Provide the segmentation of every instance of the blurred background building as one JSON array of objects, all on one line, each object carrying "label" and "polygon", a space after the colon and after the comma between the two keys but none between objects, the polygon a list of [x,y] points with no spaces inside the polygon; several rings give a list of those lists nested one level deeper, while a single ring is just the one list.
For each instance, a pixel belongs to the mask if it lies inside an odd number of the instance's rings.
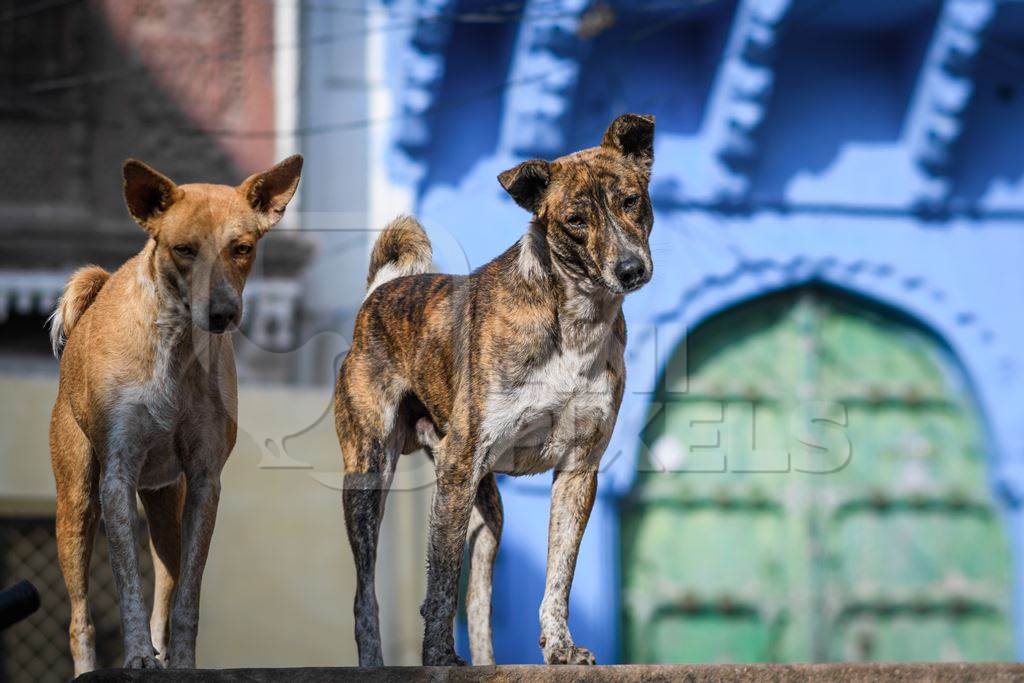
[{"label": "blurred background building", "polygon": [[[339,456],[328,412],[333,372],[360,300],[372,233],[398,212],[415,211],[430,231],[439,270],[464,273],[492,258],[521,235],[529,218],[503,194],[494,176],[526,157],[552,157],[596,143],[613,116],[628,111],[656,114],[654,281],[625,303],[629,330],[627,393],[578,566],[571,604],[573,634],[604,662],[1011,659],[1024,653],[1021,497],[1024,493],[1023,323],[1015,308],[1024,291],[1024,148],[1024,3],[1008,0],[642,0],[638,2],[432,0],[365,3],[354,0],[61,0],[0,3],[0,165],[0,269],[2,416],[0,424],[0,584],[27,575],[51,588],[50,610],[3,636],[0,665],[11,676],[66,661],[66,602],[54,558],[46,427],[57,375],[42,325],[68,272],[88,260],[112,267],[140,248],[144,238],[120,206],[120,160],[138,156],[177,179],[234,182],[296,150],[307,158],[297,209],[264,243],[239,342],[242,438],[225,474],[225,496],[204,590],[200,665],[351,664],[351,563],[340,516]],[[549,476],[501,481],[507,518],[494,592],[495,652],[499,662],[539,662],[537,613],[543,587]],[[379,579],[388,663],[417,662],[429,467],[419,455],[404,462],[388,510]],[[118,648],[116,619],[106,622],[109,659]]]},{"label": "blurred background building", "polygon": [[[126,157],[140,158],[180,182],[236,183],[291,153],[305,151],[309,161],[301,191],[286,219],[260,245],[256,267],[246,289],[245,320],[235,342],[241,381],[239,442],[224,475],[225,499],[204,586],[200,663],[205,666],[344,664],[356,661],[351,632],[352,569],[341,516],[339,451],[329,411],[333,368],[363,290],[366,263],[367,129],[299,137],[293,132],[306,126],[307,101],[333,90],[342,94],[320,115],[358,121],[367,118],[366,12],[344,13],[343,34],[329,41],[313,37],[323,13],[306,11],[305,2],[152,0],[5,1],[0,2],[0,242],[0,436],[0,585],[29,577],[43,592],[44,607],[33,618],[0,636],[0,681],[68,680],[72,671],[67,645],[68,606],[54,545],[54,490],[48,462],[47,430],[59,366],[46,348],[44,324],[71,270],[90,261],[113,269],[143,247],[146,235],[128,217],[121,196],[121,164]],[[92,586],[100,664],[120,663],[120,626],[104,539],[98,540]],[[417,601],[418,584],[382,596],[391,658],[407,660],[420,650],[412,615],[395,626],[386,607],[399,599]],[[385,581],[389,587],[420,576],[421,554],[401,562],[408,570]],[[402,500],[397,500],[398,547],[407,527],[419,545],[421,523],[400,525]]]}]

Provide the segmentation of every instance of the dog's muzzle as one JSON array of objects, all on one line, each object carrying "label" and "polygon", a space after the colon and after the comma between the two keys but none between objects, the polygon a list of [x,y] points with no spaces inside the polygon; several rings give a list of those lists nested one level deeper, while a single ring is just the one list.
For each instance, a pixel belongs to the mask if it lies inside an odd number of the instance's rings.
[{"label": "dog's muzzle", "polygon": [[236,322],[239,316],[239,306],[233,302],[224,302],[226,303],[211,305],[209,313],[209,324],[208,328],[210,332],[217,334],[223,333]]},{"label": "dog's muzzle", "polygon": [[633,291],[647,282],[647,270],[642,260],[635,255],[629,255],[618,262],[614,269],[615,276],[625,292]]}]

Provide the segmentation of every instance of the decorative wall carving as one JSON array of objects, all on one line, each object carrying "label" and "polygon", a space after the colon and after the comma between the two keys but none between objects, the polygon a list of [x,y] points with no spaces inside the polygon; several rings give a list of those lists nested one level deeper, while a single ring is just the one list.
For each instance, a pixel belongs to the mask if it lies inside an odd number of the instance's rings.
[{"label": "decorative wall carving", "polygon": [[510,87],[506,92],[505,103],[504,128],[501,132],[501,147],[517,157],[556,157],[565,152],[564,123],[572,108],[581,67],[589,42],[580,35],[585,12],[590,4],[589,0],[568,0],[553,11],[550,4],[541,0],[526,3],[524,14],[528,19],[522,23],[516,47],[516,55],[509,79]]},{"label": "decorative wall carving", "polygon": [[952,189],[952,156],[954,148],[964,129],[964,116],[974,94],[973,71],[985,37],[985,33],[996,13],[996,2],[992,0],[948,0],[943,7],[920,75],[915,110],[911,122],[911,151],[914,161],[926,178],[921,201],[929,205],[940,205],[947,200]]},{"label": "decorative wall carving", "polygon": [[757,159],[757,136],[765,119],[775,77],[774,70],[775,53],[781,27],[793,3],[789,0],[744,0],[738,9],[714,89],[708,135],[713,155],[717,199],[725,203],[741,203],[751,190],[751,175]]},{"label": "decorative wall carving", "polygon": [[445,56],[452,30],[451,14],[457,10],[457,3],[453,0],[417,0],[414,4],[417,18],[410,36],[401,49],[402,87],[396,92],[395,101],[398,116],[394,129],[395,143],[401,153],[412,159],[419,159],[425,152],[431,137],[430,117],[436,105],[445,71]]}]

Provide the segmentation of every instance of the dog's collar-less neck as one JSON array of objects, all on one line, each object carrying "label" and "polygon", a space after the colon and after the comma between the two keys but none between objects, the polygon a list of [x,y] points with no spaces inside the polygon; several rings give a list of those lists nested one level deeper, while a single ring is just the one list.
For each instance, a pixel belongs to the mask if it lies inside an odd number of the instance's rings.
[{"label": "dog's collar-less neck", "polygon": [[621,310],[623,297],[610,292],[601,285],[593,286],[587,282],[582,283],[566,273],[559,273],[560,268],[556,264],[553,268],[554,272],[552,280],[555,282],[558,314],[563,325],[568,324],[576,328],[580,327],[611,326]]},{"label": "dog's collar-less neck", "polygon": [[[177,293],[157,276],[155,260],[156,240],[150,239],[143,251],[138,274],[138,279],[143,295],[151,299],[150,319],[143,322],[154,331],[155,357],[171,363],[181,371],[208,364],[219,350],[220,345],[214,335],[194,329],[187,305],[181,302]],[[207,363],[198,362],[201,357],[207,357]]]},{"label": "dog's collar-less neck", "polygon": [[168,284],[162,282],[157,273],[155,258],[157,243],[152,238],[147,244],[144,250],[138,273],[138,281],[145,295],[151,298],[153,314],[153,323],[159,330],[178,331],[174,328],[185,327],[190,323],[188,315],[188,307],[180,299]]},{"label": "dog's collar-less neck", "polygon": [[531,289],[545,291],[544,298],[553,304],[558,329],[557,333],[562,345],[569,347],[589,347],[595,335],[601,336],[601,329],[610,331],[620,313],[623,296],[611,292],[602,285],[585,279],[581,280],[558,263],[557,259],[553,258],[546,243],[538,244],[544,238],[541,230],[533,224],[519,244],[518,274]]},{"label": "dog's collar-less neck", "polygon": [[623,296],[612,292],[602,285],[577,276],[561,265],[551,252],[544,233],[544,226],[535,218],[518,244],[519,251],[517,257],[516,274],[526,285],[528,289],[546,291],[555,304],[560,325],[574,328],[612,325],[620,312]]}]

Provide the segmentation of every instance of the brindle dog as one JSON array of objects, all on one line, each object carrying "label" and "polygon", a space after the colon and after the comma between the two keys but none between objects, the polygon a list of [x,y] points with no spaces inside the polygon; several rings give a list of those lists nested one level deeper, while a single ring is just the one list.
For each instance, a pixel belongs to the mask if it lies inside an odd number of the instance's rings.
[{"label": "brindle dog", "polygon": [[546,663],[594,664],[593,654],[574,643],[567,626],[569,593],[581,540],[595,497],[599,462],[612,432],[623,391],[626,330],[621,307],[624,295],[645,285],[654,271],[647,241],[654,222],[648,187],[653,158],[654,117],[625,114],[610,124],[600,145],[551,161],[529,160],[499,175],[499,181],[517,203],[534,214],[527,233],[504,253],[467,277],[428,273],[432,248],[417,221],[402,217],[386,227],[371,256],[367,297],[357,317],[352,345],[340,369],[335,392],[335,418],[346,470],[343,497],[347,529],[359,578],[355,595],[356,637],[361,667],[382,665],[374,572],[379,530],[398,455],[426,446],[436,462],[436,486],[429,525],[427,594],[421,609],[425,624],[423,665],[465,664],[454,651],[453,626],[464,543],[471,543],[470,581],[466,598],[473,663],[493,664],[490,627],[491,573],[501,533],[502,508],[494,473],[525,475],[553,469],[546,588],[540,609],[541,645]]}]

